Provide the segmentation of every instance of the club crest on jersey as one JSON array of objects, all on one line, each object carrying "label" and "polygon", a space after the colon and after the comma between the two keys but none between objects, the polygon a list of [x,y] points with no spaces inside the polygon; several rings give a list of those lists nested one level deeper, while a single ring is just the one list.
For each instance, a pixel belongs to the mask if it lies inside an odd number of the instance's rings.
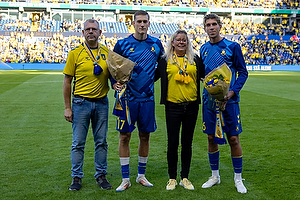
[{"label": "club crest on jersey", "polygon": [[205,51],[204,56],[207,56],[207,52],[206,53]]},{"label": "club crest on jersey", "polygon": [[153,52],[155,52],[155,49],[152,45],[151,50]]},{"label": "club crest on jersey", "polygon": [[101,54],[101,56],[102,60],[106,60],[106,55],[105,54]]},{"label": "club crest on jersey", "polygon": [[222,50],[221,55],[223,56],[227,55],[226,54],[225,50]]},{"label": "club crest on jersey", "polygon": [[130,52],[134,52],[134,48],[130,48]]}]

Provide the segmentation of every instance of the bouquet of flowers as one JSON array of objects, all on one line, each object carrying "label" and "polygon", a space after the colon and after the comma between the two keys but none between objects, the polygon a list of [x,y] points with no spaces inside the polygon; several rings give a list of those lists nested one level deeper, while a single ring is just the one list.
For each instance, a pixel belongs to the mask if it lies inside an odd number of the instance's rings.
[{"label": "bouquet of flowers", "polygon": [[217,68],[213,70],[208,74],[206,76],[204,80],[204,86],[210,95],[214,98],[219,101],[223,101],[226,94],[228,93],[231,79],[232,76],[230,68],[228,67],[226,63],[223,63],[222,65]]},{"label": "bouquet of flowers", "polygon": [[133,69],[136,64],[132,61],[110,50],[109,50],[106,62],[108,67],[108,69],[112,77],[122,85],[129,81],[130,77],[131,74]]},{"label": "bouquet of flowers", "polygon": [[113,78],[114,79],[122,85],[122,89],[116,93],[116,98],[115,105],[113,110],[113,114],[119,117],[123,117],[126,116],[127,121],[129,125],[130,132],[134,129],[134,125],[132,123],[131,125],[131,120],[130,113],[127,100],[125,100],[122,104],[121,98],[125,96],[127,85],[126,83],[130,81],[132,71],[136,64],[136,63],[110,50],[109,50],[106,62],[107,64],[108,70]]},{"label": "bouquet of flowers", "polygon": [[231,78],[232,76],[230,68],[228,67],[226,63],[223,63],[222,65],[213,70],[209,73],[206,76],[204,80],[204,86],[210,95],[215,99],[216,103],[216,118],[215,133],[214,142],[218,144],[226,144],[227,142],[224,135],[223,128],[226,130],[227,128],[223,117],[222,110],[226,110],[222,106],[222,102],[224,99],[229,90]]}]

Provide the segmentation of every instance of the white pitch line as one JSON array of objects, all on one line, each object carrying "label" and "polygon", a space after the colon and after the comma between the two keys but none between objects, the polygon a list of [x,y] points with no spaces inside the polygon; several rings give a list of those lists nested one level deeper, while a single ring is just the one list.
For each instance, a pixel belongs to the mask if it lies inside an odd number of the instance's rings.
[{"label": "white pitch line", "polygon": [[26,81],[28,82],[4,82],[0,83],[0,85],[3,84],[21,84],[25,83],[29,84],[42,83],[52,83],[63,82],[63,80],[61,81],[45,81],[31,82]]}]

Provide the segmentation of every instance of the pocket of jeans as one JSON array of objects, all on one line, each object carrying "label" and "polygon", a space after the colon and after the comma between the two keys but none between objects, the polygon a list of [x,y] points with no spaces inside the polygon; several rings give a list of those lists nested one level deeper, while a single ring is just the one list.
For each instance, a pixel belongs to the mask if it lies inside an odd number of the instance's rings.
[{"label": "pocket of jeans", "polygon": [[108,98],[109,97],[103,97],[101,101],[102,101],[103,105],[104,103],[105,105],[109,103]]},{"label": "pocket of jeans", "polygon": [[79,98],[75,97],[73,97],[72,103],[75,104],[81,105],[83,103],[84,99]]}]

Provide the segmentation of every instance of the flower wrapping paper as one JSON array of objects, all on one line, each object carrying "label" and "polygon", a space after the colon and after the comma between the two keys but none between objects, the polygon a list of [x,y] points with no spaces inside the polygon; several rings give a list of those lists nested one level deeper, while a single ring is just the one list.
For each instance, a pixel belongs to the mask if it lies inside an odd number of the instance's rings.
[{"label": "flower wrapping paper", "polygon": [[223,101],[225,97],[229,90],[230,84],[231,79],[232,75],[230,68],[228,67],[226,63],[223,63],[222,65],[213,70],[207,74],[204,80],[204,86],[205,88],[212,97],[219,101]]}]

